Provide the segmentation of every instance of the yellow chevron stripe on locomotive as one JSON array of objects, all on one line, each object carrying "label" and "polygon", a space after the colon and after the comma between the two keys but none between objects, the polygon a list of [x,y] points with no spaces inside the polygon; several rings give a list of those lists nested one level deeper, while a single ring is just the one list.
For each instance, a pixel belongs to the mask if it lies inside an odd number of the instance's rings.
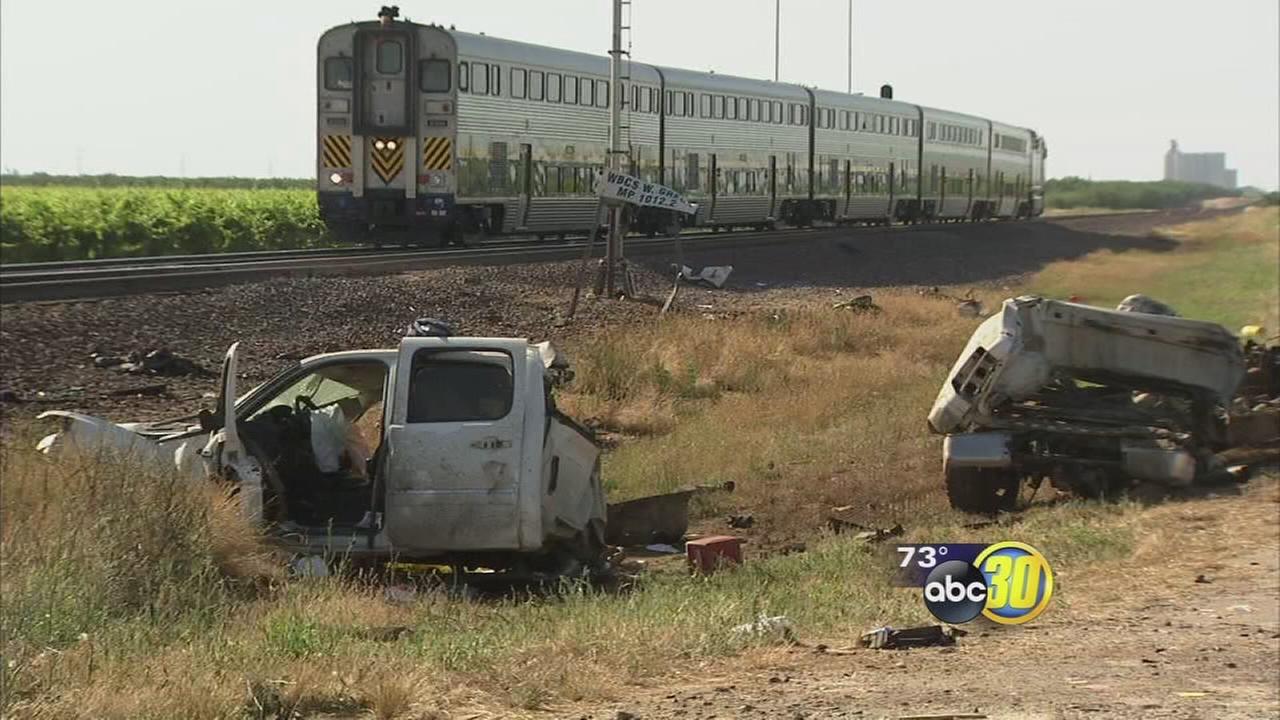
[{"label": "yellow chevron stripe on locomotive", "polygon": [[402,171],[404,164],[404,143],[400,138],[388,137],[377,137],[371,144],[371,164],[374,170],[384,183],[389,184]]},{"label": "yellow chevron stripe on locomotive", "polygon": [[452,142],[450,137],[425,137],[423,141],[423,170],[450,170],[452,165]]},{"label": "yellow chevron stripe on locomotive", "polygon": [[351,168],[351,135],[324,135],[322,139],[322,163],[327,168]]}]

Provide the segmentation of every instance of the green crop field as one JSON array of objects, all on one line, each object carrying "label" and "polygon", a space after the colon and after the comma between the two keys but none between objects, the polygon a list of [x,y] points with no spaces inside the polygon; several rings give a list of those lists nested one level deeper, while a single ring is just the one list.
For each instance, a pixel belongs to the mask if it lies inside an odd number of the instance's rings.
[{"label": "green crop field", "polygon": [[238,189],[183,187],[82,187],[15,185],[0,185],[0,262],[8,263],[303,248],[330,245],[317,212],[314,192],[307,189]]}]

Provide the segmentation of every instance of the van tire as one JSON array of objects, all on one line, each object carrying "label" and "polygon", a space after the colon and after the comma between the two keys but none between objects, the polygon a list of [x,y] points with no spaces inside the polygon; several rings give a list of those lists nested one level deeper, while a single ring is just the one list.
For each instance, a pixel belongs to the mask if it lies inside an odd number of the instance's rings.
[{"label": "van tire", "polygon": [[1010,470],[999,469],[963,467],[965,468],[948,468],[945,473],[947,493],[952,508],[969,513],[993,515],[1001,511],[1013,511],[1017,505],[1022,478]]}]

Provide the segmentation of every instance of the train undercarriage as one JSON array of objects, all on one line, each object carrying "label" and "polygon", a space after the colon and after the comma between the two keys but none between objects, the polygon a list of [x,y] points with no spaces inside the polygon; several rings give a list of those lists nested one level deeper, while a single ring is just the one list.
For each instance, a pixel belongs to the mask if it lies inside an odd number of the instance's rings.
[{"label": "train undercarriage", "polygon": [[[481,239],[504,236],[532,236],[541,240],[590,235],[593,231],[592,219],[604,226],[606,218],[591,199],[566,199],[564,206],[574,214],[561,224],[526,225],[519,220],[529,212],[522,203],[507,202],[454,204],[452,196],[429,196],[410,200],[400,196],[349,198],[340,204],[332,195],[321,197],[322,215],[331,238],[342,244],[387,245],[438,247],[467,244]],[[1032,200],[1020,201],[1012,213],[999,214],[997,200],[968,200],[964,213],[944,215],[939,211],[943,203],[937,199],[898,198],[886,204],[887,210],[883,215],[842,215],[843,198],[779,199],[776,214],[724,218],[702,211],[690,216],[659,208],[629,208],[623,217],[629,234],[648,237],[674,237],[685,230],[729,231],[738,229],[773,230],[781,226],[802,227],[821,225],[880,226],[1017,220],[1034,217]]]}]

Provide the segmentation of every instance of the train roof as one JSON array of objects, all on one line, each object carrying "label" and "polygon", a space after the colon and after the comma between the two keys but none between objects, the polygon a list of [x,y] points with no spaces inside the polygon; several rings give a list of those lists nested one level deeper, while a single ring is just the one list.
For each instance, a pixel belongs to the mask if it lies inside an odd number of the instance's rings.
[{"label": "train roof", "polygon": [[656,66],[668,83],[678,87],[717,92],[774,97],[807,101],[809,97],[803,87],[793,84],[754,79],[737,76],[683,69],[664,66]]},{"label": "train roof", "polygon": [[814,89],[815,100],[817,104],[826,107],[855,110],[867,110],[879,112],[889,112],[915,115],[917,111],[917,105],[898,100],[885,99],[860,93],[851,94],[837,91]]},{"label": "train roof", "polygon": [[[485,58],[518,65],[546,67],[607,77],[610,73],[609,58],[605,56],[511,40],[454,30],[447,30],[455,39],[460,55]],[[631,69],[632,80],[643,82],[659,83],[659,76],[651,67],[640,63],[633,63]]]}]

